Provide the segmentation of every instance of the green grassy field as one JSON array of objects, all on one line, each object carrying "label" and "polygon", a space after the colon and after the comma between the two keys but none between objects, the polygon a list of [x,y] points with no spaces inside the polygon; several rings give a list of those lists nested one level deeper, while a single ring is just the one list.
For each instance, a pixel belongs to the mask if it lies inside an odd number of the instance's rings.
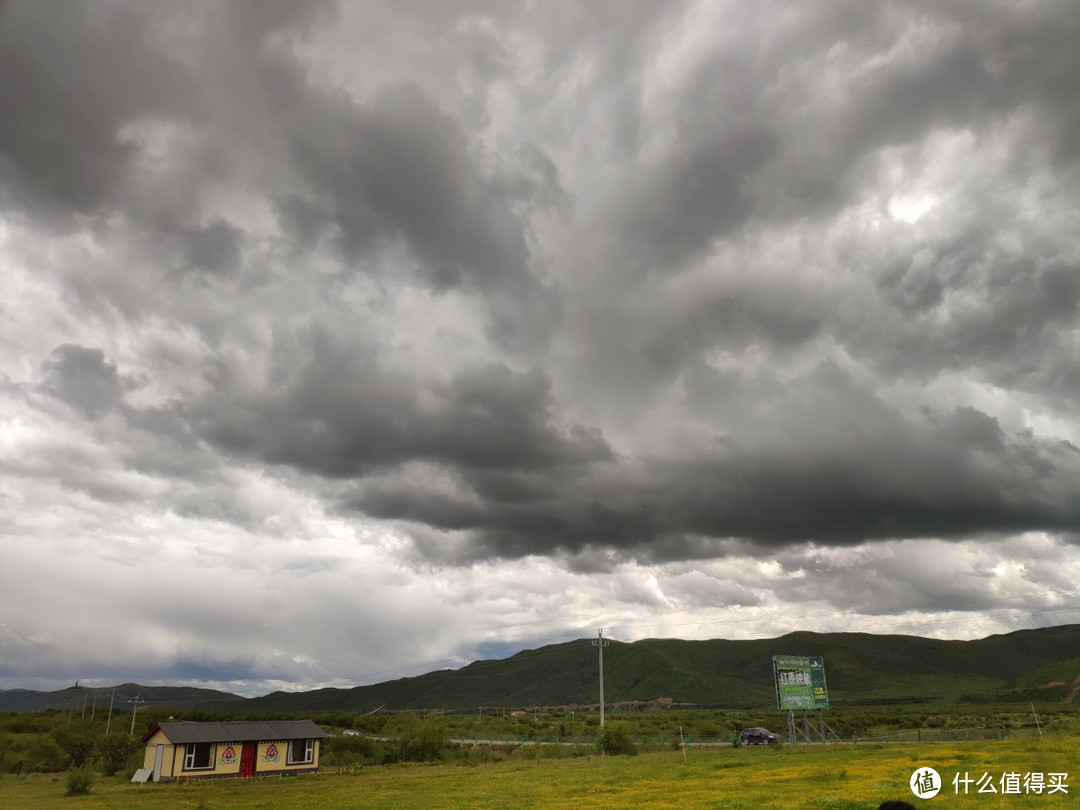
[{"label": "green grassy field", "polygon": [[[835,810],[874,808],[885,798],[903,798],[916,804],[955,808],[1055,808],[1075,806],[1080,795],[1080,737],[1070,735],[1051,738],[926,744],[800,746],[691,749],[685,757],[678,751],[621,756],[553,760],[516,758],[474,766],[460,764],[369,766],[350,774],[322,774],[295,778],[136,785],[121,779],[98,779],[89,795],[67,797],[63,775],[0,776],[0,807],[34,810],[100,808],[129,808],[133,810],[257,808],[264,810],[303,808],[757,808],[817,808]],[[1004,773],[1067,773],[1070,793],[1003,795],[1000,781]],[[946,784],[935,799],[917,800],[907,785],[914,769],[927,766],[937,769]],[[974,782],[967,796],[955,794],[951,779],[957,772],[975,780],[988,773],[999,793],[980,795]]]}]

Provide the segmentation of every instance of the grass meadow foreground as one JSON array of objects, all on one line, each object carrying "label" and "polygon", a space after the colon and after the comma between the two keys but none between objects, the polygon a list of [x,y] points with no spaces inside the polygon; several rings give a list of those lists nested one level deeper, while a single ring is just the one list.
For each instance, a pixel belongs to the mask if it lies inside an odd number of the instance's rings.
[{"label": "grass meadow foreground", "polygon": [[[133,810],[257,808],[264,810],[317,808],[801,808],[840,810],[875,808],[886,798],[902,798],[920,806],[959,808],[1057,808],[1077,805],[1080,794],[1080,737],[1072,735],[1051,738],[924,744],[798,746],[690,749],[684,759],[681,751],[570,759],[512,759],[479,765],[454,764],[370,766],[348,774],[321,774],[304,777],[138,785],[117,778],[99,778],[88,795],[65,796],[64,779],[45,775],[0,777],[0,808],[50,809],[123,808]],[[933,767],[941,776],[942,790],[934,799],[920,800],[912,795],[908,780],[917,768]],[[1024,793],[1024,778],[1031,773],[1045,774],[1043,793]],[[954,776],[971,779],[967,795],[957,794],[952,783]],[[1052,780],[1068,783],[1068,793],[1048,791]],[[1015,774],[1019,793],[1005,793],[1014,786],[1007,774]],[[997,793],[977,792],[987,785],[986,774]],[[1064,780],[1049,777],[1051,773],[1069,774]]]}]

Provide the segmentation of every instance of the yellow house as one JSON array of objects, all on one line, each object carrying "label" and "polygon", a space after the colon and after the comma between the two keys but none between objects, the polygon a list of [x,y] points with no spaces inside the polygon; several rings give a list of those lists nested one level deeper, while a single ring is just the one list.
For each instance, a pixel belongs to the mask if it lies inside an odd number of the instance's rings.
[{"label": "yellow house", "polygon": [[233,778],[317,772],[321,740],[329,735],[310,720],[295,721],[183,722],[164,722],[156,724],[141,739],[147,745],[143,767],[150,772],[153,781],[170,781],[183,778]]}]

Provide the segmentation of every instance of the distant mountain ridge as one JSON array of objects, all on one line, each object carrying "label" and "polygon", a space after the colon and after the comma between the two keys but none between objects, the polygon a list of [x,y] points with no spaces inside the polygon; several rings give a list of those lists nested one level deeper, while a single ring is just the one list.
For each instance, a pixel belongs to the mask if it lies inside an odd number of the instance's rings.
[{"label": "distant mountain ridge", "polygon": [[[1067,669],[1080,652],[1080,624],[1014,632],[970,641],[935,640],[916,636],[797,632],[773,639],[692,641],[652,638],[631,643],[612,642],[604,651],[605,700],[609,703],[649,702],[730,708],[769,708],[775,705],[771,665],[773,654],[824,656],[830,700],[833,705],[941,702],[961,700],[1020,700],[1036,689],[1035,699],[1057,701],[1067,697],[1068,686],[1046,687],[1036,671],[1059,664]],[[481,707],[589,706],[598,704],[598,656],[589,638],[517,653],[507,659],[475,662],[465,667],[349,689],[323,689],[299,693],[278,692],[245,701],[244,711],[263,712],[369,711],[375,708],[469,710]],[[1054,670],[1057,683],[1063,674]]]},{"label": "distant mountain ridge", "polygon": [[52,709],[67,711],[73,709],[81,710],[85,702],[88,712],[107,710],[111,699],[115,696],[114,705],[117,710],[129,711],[134,704],[127,699],[138,697],[140,710],[146,705],[160,709],[182,711],[212,706],[223,711],[232,711],[224,708],[223,704],[246,700],[241,696],[208,688],[173,686],[146,686],[133,683],[126,683],[107,687],[89,687],[77,684],[61,690],[43,691],[22,689],[0,690],[0,712],[31,712]]},{"label": "distant mountain ridge", "polygon": [[[991,636],[973,641],[936,640],[917,636],[797,632],[772,639],[691,641],[674,639],[648,639],[630,643],[612,641],[604,652],[605,699],[608,704],[679,705],[740,709],[775,707],[770,660],[777,654],[823,656],[831,705],[1022,701],[1080,700],[1080,625],[1064,625]],[[296,692],[277,692],[251,699],[219,691],[182,687],[148,687],[128,683],[114,688],[125,695],[139,694],[151,707],[249,714],[389,710],[473,711],[481,707],[585,707],[598,705],[598,655],[589,638],[519,652],[506,659],[477,661],[457,670],[442,670],[372,685]],[[36,711],[46,708],[69,708],[75,689],[55,691],[0,690],[0,711]],[[101,696],[112,688],[94,690]]]}]

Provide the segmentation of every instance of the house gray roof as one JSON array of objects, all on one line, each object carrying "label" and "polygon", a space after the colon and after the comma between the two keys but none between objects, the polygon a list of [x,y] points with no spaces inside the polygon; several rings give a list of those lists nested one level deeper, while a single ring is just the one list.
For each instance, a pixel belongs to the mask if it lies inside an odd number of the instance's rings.
[{"label": "house gray roof", "polygon": [[156,730],[160,729],[171,743],[177,744],[211,742],[269,741],[317,738],[324,738],[329,735],[311,720],[295,720],[291,721],[258,721],[212,722],[179,721],[158,723],[141,739],[145,742]]}]

